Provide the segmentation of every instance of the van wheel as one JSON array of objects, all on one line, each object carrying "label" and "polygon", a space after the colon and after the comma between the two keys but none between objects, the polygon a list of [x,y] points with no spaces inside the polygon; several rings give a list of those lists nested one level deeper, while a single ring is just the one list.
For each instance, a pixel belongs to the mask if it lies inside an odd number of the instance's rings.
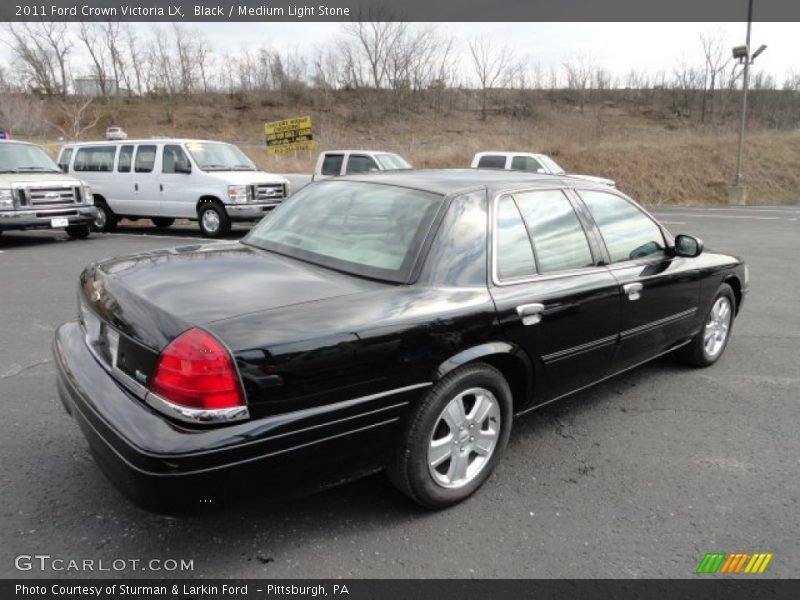
[{"label": "van wheel", "polygon": [[67,234],[71,239],[86,239],[90,234],[90,225],[75,225],[64,228]]},{"label": "van wheel", "polygon": [[110,232],[117,228],[118,218],[104,201],[94,203],[97,213],[94,221],[92,227],[95,231],[104,232]]},{"label": "van wheel", "polygon": [[225,210],[218,204],[214,202],[209,202],[201,205],[198,211],[198,215],[199,225],[202,235],[206,237],[217,238],[225,236],[230,232],[231,226],[230,220]]},{"label": "van wheel", "polygon": [[393,461],[387,469],[388,476],[398,489],[421,505],[430,508],[443,508],[462,501],[472,494],[488,479],[509,439],[512,421],[512,395],[507,381],[497,369],[484,363],[474,363],[452,372],[437,383],[419,404],[411,416],[401,444]]},{"label": "van wheel", "polygon": [[160,218],[152,218],[151,220],[155,227],[160,228],[168,228],[174,224],[175,220],[174,218]]}]

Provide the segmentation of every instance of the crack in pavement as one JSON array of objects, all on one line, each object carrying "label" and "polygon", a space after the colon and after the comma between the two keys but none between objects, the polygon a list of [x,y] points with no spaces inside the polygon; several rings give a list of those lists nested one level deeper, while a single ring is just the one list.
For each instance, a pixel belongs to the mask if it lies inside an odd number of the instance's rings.
[{"label": "crack in pavement", "polygon": [[35,363],[26,366],[22,366],[2,374],[0,374],[0,380],[3,380],[17,376],[25,372],[40,366],[53,362],[52,358],[48,359],[45,359]]}]

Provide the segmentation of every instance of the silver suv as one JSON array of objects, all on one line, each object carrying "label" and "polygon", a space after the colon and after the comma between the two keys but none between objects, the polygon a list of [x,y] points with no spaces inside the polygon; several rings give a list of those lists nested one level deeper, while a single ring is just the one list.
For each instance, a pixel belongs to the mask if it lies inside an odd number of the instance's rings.
[{"label": "silver suv", "polygon": [[23,142],[0,140],[0,233],[6,230],[51,229],[63,228],[71,238],[80,239],[87,238],[96,215],[91,189],[82,181],[65,175],[39,146]]}]

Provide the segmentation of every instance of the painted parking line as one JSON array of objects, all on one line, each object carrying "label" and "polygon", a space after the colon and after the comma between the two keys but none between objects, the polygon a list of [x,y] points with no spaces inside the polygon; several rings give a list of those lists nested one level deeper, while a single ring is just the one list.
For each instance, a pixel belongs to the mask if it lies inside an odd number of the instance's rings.
[{"label": "painted parking line", "polygon": [[699,217],[703,218],[731,219],[762,220],[791,221],[797,221],[798,217],[759,216],[755,215],[733,215],[706,213],[671,213],[654,213],[656,216],[669,218],[670,217],[684,217],[695,218]]},{"label": "painted parking line", "polygon": [[684,225],[688,224],[686,222],[674,221],[670,221],[660,220],[659,218],[659,222],[664,225]]}]

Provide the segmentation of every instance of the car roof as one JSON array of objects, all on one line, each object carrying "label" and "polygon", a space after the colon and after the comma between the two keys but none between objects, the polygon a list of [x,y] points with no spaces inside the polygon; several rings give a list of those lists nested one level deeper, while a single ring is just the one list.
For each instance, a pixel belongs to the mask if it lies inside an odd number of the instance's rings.
[{"label": "car roof", "polygon": [[154,138],[148,138],[117,140],[102,140],[92,141],[72,142],[64,144],[66,146],[80,146],[111,145],[146,143],[222,143],[231,145],[232,143],[218,140],[211,140],[191,138],[179,138],[158,137]]},{"label": "car roof", "polygon": [[339,149],[335,150],[326,150],[321,154],[351,153],[378,154],[392,154],[397,155],[397,153],[395,152],[383,150],[376,150],[354,149]]},{"label": "car roof", "polygon": [[407,187],[444,195],[485,186],[491,194],[504,190],[525,187],[569,187],[573,186],[588,187],[594,185],[586,180],[567,176],[549,175],[518,171],[479,169],[461,169],[398,170],[356,175],[347,175],[324,181],[357,181]]}]

